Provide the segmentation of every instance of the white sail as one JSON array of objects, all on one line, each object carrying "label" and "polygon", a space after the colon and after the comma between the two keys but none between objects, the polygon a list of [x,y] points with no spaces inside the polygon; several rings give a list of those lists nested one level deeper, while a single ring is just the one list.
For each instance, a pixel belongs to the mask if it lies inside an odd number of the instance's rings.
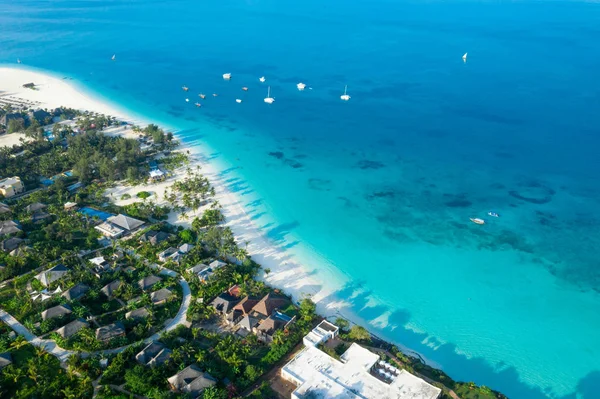
[{"label": "white sail", "polygon": [[462,57],[463,61],[465,62],[467,61],[467,57],[468,53],[465,53]]}]

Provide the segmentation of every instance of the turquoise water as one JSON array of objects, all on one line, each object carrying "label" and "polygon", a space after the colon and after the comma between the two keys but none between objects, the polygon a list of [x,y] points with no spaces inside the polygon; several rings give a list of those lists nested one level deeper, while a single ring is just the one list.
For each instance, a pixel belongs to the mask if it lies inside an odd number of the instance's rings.
[{"label": "turquoise water", "polygon": [[[334,296],[346,299],[361,319],[372,320],[375,332],[415,350],[440,365],[454,378],[486,384],[514,398],[596,398],[600,374],[600,268],[597,253],[600,243],[598,205],[600,201],[599,170],[600,85],[596,76],[600,65],[600,9],[592,2],[358,1],[306,1],[292,4],[274,0],[140,1],[0,1],[0,63],[12,63],[19,57],[25,64],[61,73],[123,106],[181,129],[181,135],[190,145],[205,141],[214,151],[210,158],[232,167],[225,176],[271,239],[309,263],[316,276],[340,275],[339,283],[322,276],[323,285],[340,285]],[[257,79],[265,74],[277,101],[270,107],[262,102],[267,90]],[[206,99],[200,111],[193,106],[199,92],[220,94]],[[338,98],[347,83],[352,100],[343,104]],[[469,217],[488,218],[486,226],[470,224]],[[190,104],[184,102],[183,84],[190,86]],[[301,81],[314,89],[298,92],[294,86]],[[231,83],[220,79],[224,72],[234,73]],[[502,215],[496,220],[485,216],[490,209]],[[463,64],[460,56],[469,51],[469,61]]]}]

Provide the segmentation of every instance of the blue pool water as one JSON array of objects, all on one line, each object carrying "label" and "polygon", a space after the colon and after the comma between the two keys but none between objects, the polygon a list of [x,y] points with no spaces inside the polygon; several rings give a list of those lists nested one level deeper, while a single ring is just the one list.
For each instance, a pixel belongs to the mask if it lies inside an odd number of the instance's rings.
[{"label": "blue pool water", "polygon": [[100,219],[101,220],[106,221],[109,217],[114,216],[113,214],[95,209],[87,207],[82,207],[78,212],[90,217],[96,217]]},{"label": "blue pool water", "polygon": [[[481,2],[477,1],[346,0],[287,2],[273,0],[19,1],[0,0],[0,63],[13,63],[18,57],[27,65],[54,71],[131,110],[177,127],[187,145],[210,145],[212,159],[229,168],[224,176],[269,238],[306,262],[322,285],[334,285],[336,298],[342,298],[379,334],[415,350],[442,366],[452,377],[489,385],[514,398],[596,398],[600,377],[600,273],[599,162],[600,92],[600,10],[597,3],[570,1]],[[277,102],[270,107],[263,103],[267,88],[257,80],[264,74]],[[192,105],[201,91],[209,95],[200,111]],[[352,99],[345,104],[338,99],[346,83]],[[484,227],[469,223],[470,216],[489,219]],[[313,89],[299,92],[294,85],[302,81]],[[220,78],[225,71],[234,74],[230,83]],[[502,216],[493,220],[485,215],[492,209]],[[187,96],[179,87],[190,86]],[[460,56],[470,53],[466,64]]]}]

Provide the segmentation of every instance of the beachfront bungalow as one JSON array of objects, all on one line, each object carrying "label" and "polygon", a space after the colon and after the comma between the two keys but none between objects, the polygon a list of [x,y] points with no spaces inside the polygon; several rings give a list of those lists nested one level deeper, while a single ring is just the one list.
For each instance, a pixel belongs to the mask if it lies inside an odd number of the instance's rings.
[{"label": "beachfront bungalow", "polygon": [[136,360],[143,365],[152,367],[153,366],[160,365],[166,362],[170,358],[172,351],[161,343],[157,342],[152,342],[143,349],[138,353],[136,355]]},{"label": "beachfront bungalow", "polygon": [[112,224],[107,222],[104,222],[94,227],[97,230],[103,235],[108,238],[115,239],[120,237],[124,234],[124,230]]},{"label": "beachfront bungalow", "polygon": [[79,283],[62,293],[61,296],[70,301],[76,300],[82,298],[89,291],[90,287],[82,283]]},{"label": "beachfront bungalow", "polygon": [[101,291],[107,298],[111,299],[116,291],[124,284],[121,280],[116,280],[104,286],[101,290]]},{"label": "beachfront bungalow", "polygon": [[284,328],[294,320],[290,318],[285,319],[285,315],[279,314],[274,314],[264,320],[253,330],[259,340],[266,343],[270,343],[273,341],[273,337],[276,332]]},{"label": "beachfront bungalow", "polygon": [[174,295],[170,290],[166,288],[163,288],[159,290],[151,293],[150,298],[152,304],[156,305],[160,305],[165,303]]},{"label": "beachfront bungalow", "polygon": [[55,266],[48,270],[42,272],[35,276],[35,277],[43,286],[47,287],[52,284],[52,283],[61,279],[70,271],[66,266],[60,264]]},{"label": "beachfront bungalow", "polygon": [[227,292],[223,292],[218,296],[211,302],[211,306],[218,312],[224,315],[228,313],[240,302],[240,298],[236,297],[232,295]]},{"label": "beachfront bungalow", "polygon": [[138,281],[138,285],[140,289],[144,291],[148,290],[156,284],[163,280],[159,277],[154,275],[150,275],[150,276],[142,278],[142,279]]},{"label": "beachfront bungalow", "polygon": [[50,123],[52,115],[48,112],[42,109],[36,109],[38,110],[29,111],[27,114],[30,123],[34,120],[38,122],[42,126]]},{"label": "beachfront bungalow", "polygon": [[219,260],[215,260],[208,265],[214,270],[218,269],[227,265],[228,264],[224,262]]},{"label": "beachfront bungalow", "polygon": [[89,327],[89,323],[82,319],[83,318],[79,318],[75,320],[56,330],[56,333],[60,335],[62,338],[67,339],[76,334],[83,328]]},{"label": "beachfront bungalow", "polygon": [[48,309],[42,312],[41,313],[42,320],[47,320],[71,314],[72,312],[72,307],[66,304],[64,305],[59,305]]},{"label": "beachfront bungalow", "polygon": [[202,264],[200,264],[186,270],[188,271],[188,272],[198,277],[199,281],[203,283],[208,281],[208,280],[213,273],[213,271],[208,265]]},{"label": "beachfront bungalow", "polygon": [[196,246],[189,244],[185,243],[178,248],[179,253],[183,255],[187,254]]},{"label": "beachfront bungalow", "polygon": [[35,223],[40,223],[47,220],[51,218],[51,215],[46,212],[42,211],[36,211],[32,216],[32,222]]},{"label": "beachfront bungalow", "polygon": [[3,125],[8,128],[8,126],[11,120],[20,121],[25,127],[25,119],[22,114],[18,113],[8,113],[0,117],[0,125]]},{"label": "beachfront bungalow", "polygon": [[181,254],[178,249],[173,247],[170,247],[158,254],[158,257],[159,261],[163,262],[172,261],[177,263],[179,262],[181,258]]},{"label": "beachfront bungalow", "polygon": [[209,374],[203,371],[197,366],[193,364],[182,370],[168,379],[168,383],[173,391],[188,394],[190,397],[195,398],[199,397],[205,389],[216,385],[217,380]]},{"label": "beachfront bungalow", "polygon": [[123,214],[117,214],[119,215],[109,217],[106,221],[130,233],[138,229],[145,224],[145,222],[128,216]]},{"label": "beachfront bungalow", "polygon": [[154,170],[150,170],[149,175],[150,180],[155,182],[164,180],[166,177],[166,173],[163,171],[159,169],[152,169]]},{"label": "beachfront bungalow", "polygon": [[280,294],[274,292],[270,292],[262,298],[252,309],[252,313],[257,315],[260,317],[268,317],[272,315],[274,311],[285,307],[291,304],[291,301],[286,297]]},{"label": "beachfront bungalow", "polygon": [[0,236],[12,234],[14,234],[22,231],[20,223],[10,220],[6,220],[8,221],[4,221],[0,222]]},{"label": "beachfront bungalow", "polygon": [[24,186],[20,178],[16,176],[8,177],[0,180],[0,194],[4,196],[5,198],[9,198],[19,194],[24,191]]},{"label": "beachfront bungalow", "polygon": [[24,241],[25,240],[15,237],[14,237],[4,240],[0,243],[0,249],[5,252],[11,252],[18,248]]},{"label": "beachfront bungalow", "polygon": [[77,210],[78,204],[75,202],[66,202],[63,207],[64,207],[64,210],[70,211]]},{"label": "beachfront bungalow", "polygon": [[125,317],[129,320],[141,320],[147,318],[150,314],[148,310],[144,307],[143,307],[131,311],[126,313]]},{"label": "beachfront bungalow", "polygon": [[156,245],[168,239],[170,236],[169,234],[161,231],[149,230],[141,235],[139,239],[140,242],[148,242],[152,244],[152,245]]},{"label": "beachfront bungalow", "polygon": [[11,210],[9,206],[5,204],[0,202],[0,215],[6,214],[11,212]]},{"label": "beachfront bungalow", "polygon": [[31,204],[24,208],[27,213],[33,213],[44,209],[48,207],[45,204],[38,202]]},{"label": "beachfront bungalow", "polygon": [[98,328],[96,330],[96,339],[102,342],[108,341],[112,339],[125,336],[126,332],[124,325],[120,321],[112,324]]},{"label": "beachfront bungalow", "polygon": [[[242,318],[249,315],[253,308],[260,300],[260,298],[246,297],[243,299],[233,307],[232,311],[228,314],[226,319],[228,324],[235,324],[239,323]],[[230,289],[229,294],[235,296],[239,296],[231,293]]]}]

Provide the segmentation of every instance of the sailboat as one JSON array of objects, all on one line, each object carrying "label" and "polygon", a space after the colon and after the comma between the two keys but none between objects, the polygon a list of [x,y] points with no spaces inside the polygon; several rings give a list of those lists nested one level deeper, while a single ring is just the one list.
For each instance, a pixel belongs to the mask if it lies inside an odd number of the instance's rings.
[{"label": "sailboat", "polygon": [[263,76],[259,78],[259,81],[262,83],[264,83],[266,80],[267,79]]},{"label": "sailboat", "polygon": [[344,101],[348,101],[351,97],[347,94],[347,84],[345,87],[344,94],[339,97]]},{"label": "sailboat", "polygon": [[297,85],[297,89],[300,91],[303,91],[305,89],[306,85],[307,84],[302,83],[298,83]]},{"label": "sailboat", "polygon": [[466,64],[467,60],[467,57],[468,53],[465,53],[462,57],[463,60]]},{"label": "sailboat", "polygon": [[271,104],[276,100],[270,96],[270,85],[268,88],[268,93],[266,98],[264,98],[264,102],[270,104]]},{"label": "sailboat", "polygon": [[114,55],[111,57],[112,62],[113,61],[117,60],[116,59],[116,54],[112,54]]},{"label": "sailboat", "polygon": [[231,78],[231,73],[226,73],[224,74],[223,75],[223,79],[226,80],[230,80]]}]

